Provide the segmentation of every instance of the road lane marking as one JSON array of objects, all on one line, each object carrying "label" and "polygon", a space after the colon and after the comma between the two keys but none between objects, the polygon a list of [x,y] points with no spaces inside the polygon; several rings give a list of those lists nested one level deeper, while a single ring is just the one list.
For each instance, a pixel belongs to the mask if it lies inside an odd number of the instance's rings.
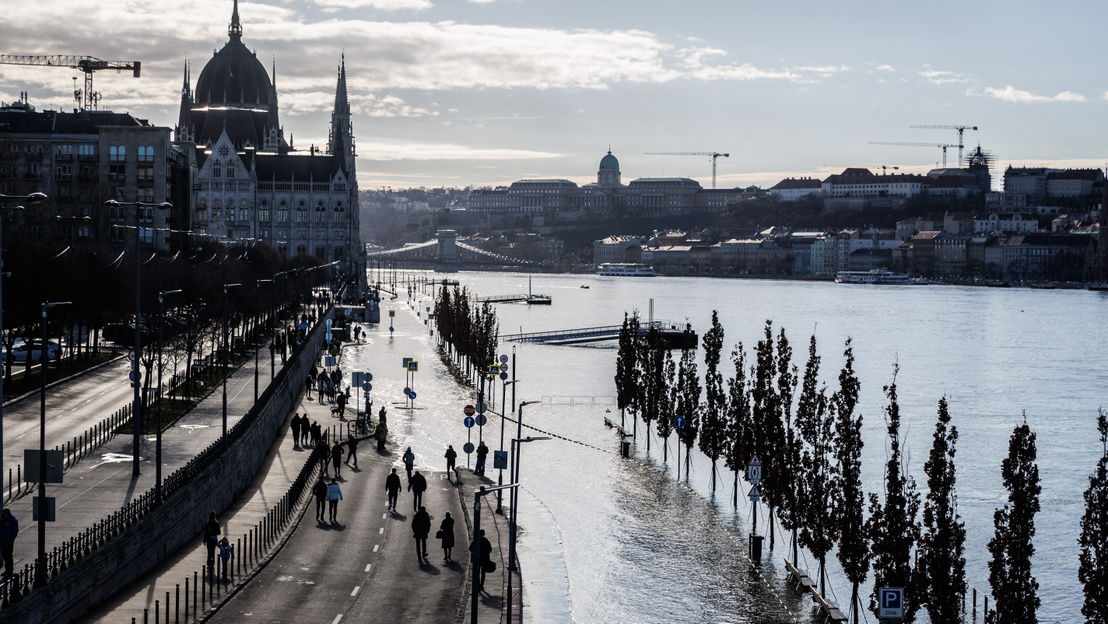
[{"label": "road lane marking", "polygon": [[373,552],[378,552],[379,546],[380,545],[375,545],[373,549]]},{"label": "road lane marking", "polygon": [[352,592],[351,595],[351,597],[355,597],[358,593],[360,589],[360,586],[356,586]]},{"label": "road lane marking", "polygon": [[365,568],[365,572],[369,572],[372,564],[367,564]]},{"label": "road lane marking", "polygon": [[384,532],[384,527],[381,527],[379,530],[379,534],[383,534]]},{"label": "road lane marking", "polygon": [[333,621],[332,624],[338,624],[344,615],[339,613]]},{"label": "road lane marking", "polygon": [[386,519],[387,517],[387,513],[383,513],[382,515],[382,519]]}]

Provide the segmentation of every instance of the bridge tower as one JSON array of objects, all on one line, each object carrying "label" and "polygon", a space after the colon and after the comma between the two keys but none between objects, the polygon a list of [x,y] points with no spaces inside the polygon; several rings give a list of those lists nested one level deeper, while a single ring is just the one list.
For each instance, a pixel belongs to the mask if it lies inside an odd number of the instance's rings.
[{"label": "bridge tower", "polygon": [[458,263],[457,246],[456,248],[457,230],[443,229],[445,230],[438,230],[436,234],[438,240],[437,249],[437,258],[439,263],[454,264]]}]

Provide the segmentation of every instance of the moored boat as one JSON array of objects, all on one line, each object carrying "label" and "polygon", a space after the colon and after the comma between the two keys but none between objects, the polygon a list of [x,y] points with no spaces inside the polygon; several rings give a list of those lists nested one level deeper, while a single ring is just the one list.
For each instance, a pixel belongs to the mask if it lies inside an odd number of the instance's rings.
[{"label": "moored boat", "polygon": [[605,263],[598,267],[597,274],[601,276],[631,276],[638,277],[653,276],[654,272],[653,268],[647,265],[631,263]]},{"label": "moored boat", "polygon": [[860,284],[883,284],[902,285],[927,284],[926,280],[916,280],[905,274],[891,272],[885,269],[874,269],[867,271],[841,271],[837,273],[835,280],[837,283]]}]

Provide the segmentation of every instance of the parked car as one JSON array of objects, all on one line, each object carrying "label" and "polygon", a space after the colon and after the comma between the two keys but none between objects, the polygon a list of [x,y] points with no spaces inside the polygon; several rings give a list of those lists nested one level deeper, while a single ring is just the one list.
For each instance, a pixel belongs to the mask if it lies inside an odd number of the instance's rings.
[{"label": "parked car", "polygon": [[[29,350],[32,362],[41,360],[41,339],[33,339],[29,345],[23,341],[18,342],[11,348],[12,359],[17,362],[26,362]],[[60,346],[57,342],[51,341],[47,341],[47,358],[52,360],[57,358],[60,354]],[[7,352],[5,348],[4,353],[4,358],[7,359]]]}]

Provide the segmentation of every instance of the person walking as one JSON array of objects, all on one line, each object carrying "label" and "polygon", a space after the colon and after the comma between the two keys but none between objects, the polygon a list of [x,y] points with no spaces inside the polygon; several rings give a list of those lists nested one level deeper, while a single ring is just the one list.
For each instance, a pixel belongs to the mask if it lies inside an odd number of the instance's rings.
[{"label": "person walking", "polygon": [[447,461],[447,465],[448,479],[450,479],[454,472],[457,455],[456,451],[453,449],[452,445],[449,445],[444,456]]},{"label": "person walking", "polygon": [[326,388],[325,374],[320,374],[318,378],[317,398],[319,403],[323,405],[324,401]]},{"label": "person walking", "polygon": [[309,446],[311,435],[310,427],[311,428],[309,420],[306,413],[302,416],[301,423],[301,446]]},{"label": "person walking", "polygon": [[403,457],[403,462],[406,468],[407,478],[410,483],[414,466],[415,457],[409,445]]},{"label": "person walking", "polygon": [[480,575],[478,591],[483,590],[486,573],[495,569],[491,559],[492,548],[491,543],[485,536],[485,529],[480,529],[480,537],[478,545],[479,550],[479,554],[476,553],[479,559]]},{"label": "person walking", "polygon": [[204,529],[205,533],[204,541],[207,548],[207,566],[214,571],[215,557],[215,553],[221,531],[221,528],[216,516],[216,512],[211,510],[206,524]]},{"label": "person walking", "polygon": [[413,494],[413,509],[421,509],[422,496],[427,487],[427,482],[424,476],[419,471],[415,471],[414,475],[410,481],[408,488]]},{"label": "person walking", "polygon": [[345,393],[339,393],[336,400],[338,409],[338,416],[340,420],[344,418],[347,401],[347,397]]},{"label": "person walking", "polygon": [[336,478],[333,477],[329,485],[327,485],[327,496],[329,516],[331,523],[336,523],[337,519],[337,511],[338,501],[343,499],[341,490]]},{"label": "person walking", "polygon": [[342,464],[342,458],[344,451],[341,441],[336,440],[331,450],[331,458],[335,473],[335,477],[340,476],[340,468]]},{"label": "person walking", "polygon": [[0,556],[2,556],[5,568],[4,577],[11,577],[14,573],[14,562],[13,558],[14,542],[18,535],[19,531],[18,521],[11,512],[9,508],[4,508],[0,515]]},{"label": "person walking", "polygon": [[412,530],[416,541],[417,559],[422,561],[427,558],[427,540],[429,532],[431,528],[431,519],[424,507],[419,507],[412,521]]},{"label": "person walking", "polygon": [[293,433],[294,443],[294,447],[299,445],[301,437],[301,426],[302,422],[298,411],[294,416],[291,422],[291,429]]},{"label": "person walking", "polygon": [[313,447],[318,445],[322,438],[322,430],[320,426],[317,421],[313,421],[311,427],[311,442]]},{"label": "person walking", "polygon": [[396,468],[393,468],[391,474],[387,477],[385,487],[388,494],[388,509],[395,511],[397,498],[402,486]]},{"label": "person walking", "polygon": [[316,520],[321,523],[324,519],[325,503],[327,496],[328,487],[323,475],[321,474],[318,480],[312,489],[312,493],[315,497],[316,501]]},{"label": "person walking", "polygon": [[444,551],[444,562],[451,562],[451,552],[455,542],[454,531],[454,520],[449,512],[446,512],[445,516],[440,525],[440,527],[436,536],[440,539],[442,547]]},{"label": "person walking", "polygon": [[358,464],[356,454],[357,447],[359,442],[358,438],[352,433],[348,433],[348,442],[349,450],[345,462],[348,466],[351,459],[354,461],[353,468],[357,470]]},{"label": "person walking", "polygon": [[374,432],[374,437],[377,441],[377,450],[384,450],[387,438],[387,427],[386,423],[382,421],[376,425]]},{"label": "person walking", "polygon": [[313,380],[311,371],[308,372],[305,383],[306,394],[306,398],[311,401],[312,397]]},{"label": "person walking", "polygon": [[484,476],[485,472],[486,459],[489,451],[487,446],[481,441],[476,451],[477,457],[476,465],[474,471],[476,475]]}]

